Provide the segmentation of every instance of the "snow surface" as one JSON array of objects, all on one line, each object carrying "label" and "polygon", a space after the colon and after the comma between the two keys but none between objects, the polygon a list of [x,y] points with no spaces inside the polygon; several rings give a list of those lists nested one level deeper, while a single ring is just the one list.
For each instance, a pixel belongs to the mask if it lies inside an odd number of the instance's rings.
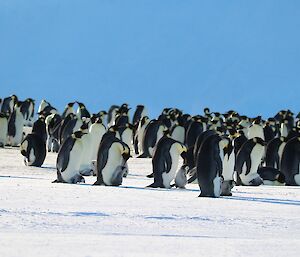
[{"label": "snow surface", "polygon": [[198,198],[199,192],[198,184],[188,185],[186,189],[152,189],[144,188],[153,181],[144,175],[151,173],[151,159],[129,159],[130,173],[120,187],[91,186],[95,181],[96,177],[86,177],[86,184],[55,184],[51,183],[56,177],[55,163],[57,154],[49,153],[42,168],[26,167],[18,148],[0,150],[0,256],[153,256],[281,256],[300,256],[300,187],[275,187],[271,186],[249,187],[234,187],[232,197],[210,198]]}]

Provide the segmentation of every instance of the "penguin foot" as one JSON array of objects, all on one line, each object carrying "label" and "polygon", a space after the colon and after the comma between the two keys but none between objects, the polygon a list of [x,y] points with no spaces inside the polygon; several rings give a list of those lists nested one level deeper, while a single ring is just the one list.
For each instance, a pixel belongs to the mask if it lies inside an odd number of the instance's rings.
[{"label": "penguin foot", "polygon": [[97,180],[93,185],[94,186],[100,186],[104,185],[102,182]]},{"label": "penguin foot", "polygon": [[250,187],[251,186],[258,186],[262,184],[263,184],[263,179],[262,181],[261,177],[257,177],[253,179],[249,182]]},{"label": "penguin foot", "polygon": [[148,154],[144,153],[136,157],[139,158],[149,158],[150,156]]},{"label": "penguin foot", "polygon": [[166,188],[162,185],[160,185],[154,182],[154,183],[151,184],[145,187],[158,188]]}]

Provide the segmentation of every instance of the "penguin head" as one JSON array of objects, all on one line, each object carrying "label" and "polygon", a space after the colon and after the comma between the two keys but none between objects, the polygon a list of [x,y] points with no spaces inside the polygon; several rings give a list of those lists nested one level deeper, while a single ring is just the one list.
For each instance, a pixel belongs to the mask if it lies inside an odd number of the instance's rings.
[{"label": "penguin head", "polygon": [[176,145],[176,147],[180,153],[187,152],[187,148],[184,144],[177,142]]},{"label": "penguin head", "polygon": [[255,137],[252,139],[254,143],[259,144],[263,146],[267,145],[266,144],[264,140],[262,138],[258,137]]},{"label": "penguin head", "polygon": [[72,138],[75,139],[80,139],[83,135],[88,134],[83,132],[84,131],[79,130],[77,131],[76,131],[72,134]]},{"label": "penguin head", "polygon": [[90,123],[83,122],[83,123],[80,128],[81,131],[85,133],[88,131],[89,127],[88,123],[89,124]]},{"label": "penguin head", "polygon": [[67,105],[68,108],[72,108],[76,102],[69,102]]},{"label": "penguin head", "polygon": [[98,114],[101,118],[108,114],[105,110],[103,110],[98,113]]},{"label": "penguin head", "polygon": [[146,122],[150,120],[151,119],[147,116],[145,116],[141,119],[140,123],[141,121],[141,126],[143,126]]},{"label": "penguin head", "polygon": [[206,114],[206,115],[210,114],[210,109],[207,107],[206,106],[203,110],[204,114]]},{"label": "penguin head", "polygon": [[286,138],[282,136],[279,138],[281,142],[285,142],[286,140]]}]

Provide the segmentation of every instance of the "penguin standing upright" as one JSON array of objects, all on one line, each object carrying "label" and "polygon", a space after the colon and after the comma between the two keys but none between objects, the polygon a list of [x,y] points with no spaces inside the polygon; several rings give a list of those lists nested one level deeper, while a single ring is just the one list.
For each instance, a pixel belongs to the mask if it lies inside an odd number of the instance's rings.
[{"label": "penguin standing upright", "polygon": [[47,133],[47,146],[48,152],[58,152],[59,148],[59,131],[62,123],[62,119],[60,115],[58,114],[52,114],[48,116],[45,121],[46,125]]},{"label": "penguin standing upright", "polygon": [[236,181],[238,185],[242,185],[257,186],[261,185],[263,181],[257,172],[260,164],[262,160],[264,153],[264,147],[265,143],[262,139],[258,137],[254,137],[254,138],[247,140],[242,146],[237,154],[236,161],[235,169],[237,173]]},{"label": "penguin standing upright", "polygon": [[153,173],[154,179],[154,183],[148,186],[150,187],[171,188],[170,182],[177,177],[177,181],[179,177],[175,175],[178,167],[179,158],[180,154],[185,159],[185,154],[187,150],[186,146],[168,136],[163,136],[158,142],[152,160]]},{"label": "penguin standing upright", "polygon": [[92,145],[92,138],[90,134],[89,133],[89,127],[88,123],[83,123],[83,124],[80,129],[83,133],[83,135],[81,138],[82,143],[83,147],[83,152],[82,150],[80,165],[79,170],[80,174],[88,176],[91,175],[93,170],[92,165],[92,154],[93,148],[91,147]]},{"label": "penguin standing upright", "polygon": [[221,195],[224,196],[230,196],[232,195],[231,190],[233,188],[234,184],[234,176],[235,160],[235,156],[234,152],[233,141],[232,140],[228,138],[228,141],[226,145],[223,149],[224,152],[222,173],[223,180],[221,188],[222,190]]},{"label": "penguin standing upright", "polygon": [[222,175],[222,165],[221,152],[219,144],[222,139],[219,135],[215,134],[210,136],[205,139],[200,148],[198,152],[196,163],[197,175],[198,182],[201,192],[199,196],[202,197],[220,197],[221,193]]},{"label": "penguin standing upright", "polygon": [[137,127],[141,119],[145,116],[147,116],[147,112],[145,106],[143,105],[137,105],[136,109],[133,116],[132,123],[135,127]]},{"label": "penguin standing upright", "polygon": [[75,114],[74,108],[73,107],[75,103],[76,102],[71,102],[67,104],[63,112],[61,117],[64,119],[65,118],[71,113]]},{"label": "penguin standing upright", "polygon": [[0,147],[4,147],[6,145],[7,141],[8,125],[8,114],[4,113],[1,112],[0,115]]},{"label": "penguin standing upright", "polygon": [[8,125],[8,144],[12,146],[17,146],[21,144],[23,137],[23,133],[24,119],[23,115],[20,110],[21,106],[21,103],[19,102],[15,105],[14,109],[9,118]]},{"label": "penguin standing upright", "polygon": [[154,148],[157,143],[159,140],[164,134],[165,126],[161,123],[163,122],[153,119],[155,120],[151,120],[145,129],[142,142],[143,147],[143,151],[141,155],[137,156],[140,158],[145,158],[152,157],[153,155]]},{"label": "penguin standing upright", "polygon": [[18,97],[15,95],[11,95],[11,96],[4,98],[2,103],[1,110],[2,113],[5,113],[9,115],[13,112],[15,104],[18,102]]},{"label": "penguin standing upright", "polygon": [[89,134],[91,138],[91,144],[90,146],[92,150],[91,156],[91,160],[96,160],[97,158],[97,154],[102,138],[106,131],[106,129],[102,122],[101,118],[100,118],[96,120],[96,122],[91,125],[89,129]]},{"label": "penguin standing upright", "polygon": [[300,184],[300,137],[295,137],[291,139],[286,143],[286,144],[283,151],[280,171],[284,174],[285,178],[286,184],[292,186],[299,186]]},{"label": "penguin standing upright", "polygon": [[86,118],[90,118],[91,116],[89,112],[84,104],[80,102],[76,102],[78,103],[78,108],[76,113],[77,113],[78,118],[82,118],[81,119],[85,117]]},{"label": "penguin standing upright", "polygon": [[23,103],[22,101],[21,107],[21,111],[24,117],[24,125],[29,126],[31,126],[33,122],[34,114],[34,108],[35,104],[33,99],[31,98],[27,98]]},{"label": "penguin standing upright", "polygon": [[69,137],[65,140],[60,149],[58,153],[56,164],[57,172],[57,178],[54,182],[71,183],[75,183],[84,182],[84,178],[82,176],[79,171],[81,159],[81,155],[83,150],[83,146],[81,138],[84,134],[82,131],[76,131]]},{"label": "penguin standing upright", "polygon": [[127,123],[123,126],[118,127],[118,131],[120,136],[120,139],[129,146],[130,150],[133,151],[133,143],[132,143],[134,127],[132,124],[128,123]]},{"label": "penguin standing upright", "polygon": [[108,112],[107,121],[108,127],[110,127],[114,125],[115,124],[116,114],[117,116],[117,111],[118,111],[120,107],[116,105],[112,105],[109,109]]},{"label": "penguin standing upright", "polygon": [[143,138],[145,130],[148,125],[150,121],[149,117],[148,116],[144,116],[140,121],[137,129],[136,132],[134,144],[135,152],[137,154],[142,153],[143,149]]},{"label": "penguin standing upright", "polygon": [[248,129],[248,139],[253,139],[251,138],[257,137],[261,138],[263,140],[265,139],[264,134],[263,126],[261,125],[262,121],[261,116],[259,116],[255,118],[253,122]]},{"label": "penguin standing upright", "polygon": [[118,186],[122,184],[124,174],[126,171],[126,163],[130,156],[130,150],[128,146],[123,142],[119,139],[112,135],[108,135],[110,136],[103,137],[99,147],[97,159],[97,181],[93,184],[95,185]]},{"label": "penguin standing upright", "polygon": [[280,169],[281,153],[279,153],[280,146],[285,142],[285,138],[283,137],[278,137],[280,138],[275,138],[269,141],[269,142],[266,147],[265,164],[266,167],[271,167],[279,170]]}]

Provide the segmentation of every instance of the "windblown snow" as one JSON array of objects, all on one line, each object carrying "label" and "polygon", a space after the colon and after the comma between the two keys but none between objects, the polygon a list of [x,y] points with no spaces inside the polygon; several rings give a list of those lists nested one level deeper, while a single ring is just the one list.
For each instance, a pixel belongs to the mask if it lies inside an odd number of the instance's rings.
[{"label": "windblown snow", "polygon": [[86,177],[86,184],[71,184],[51,183],[56,177],[56,154],[49,153],[42,168],[30,167],[25,166],[18,148],[0,149],[0,256],[52,256],[201,256],[281,256],[300,256],[300,187],[280,187],[270,186],[248,187],[234,187],[232,197],[210,198],[198,198],[200,188],[195,184],[188,184],[186,189],[155,189],[144,188],[154,180],[146,177],[151,171],[151,159],[140,159],[132,158],[128,161],[129,175],[123,181],[123,185],[119,187],[92,186],[97,177]]}]

